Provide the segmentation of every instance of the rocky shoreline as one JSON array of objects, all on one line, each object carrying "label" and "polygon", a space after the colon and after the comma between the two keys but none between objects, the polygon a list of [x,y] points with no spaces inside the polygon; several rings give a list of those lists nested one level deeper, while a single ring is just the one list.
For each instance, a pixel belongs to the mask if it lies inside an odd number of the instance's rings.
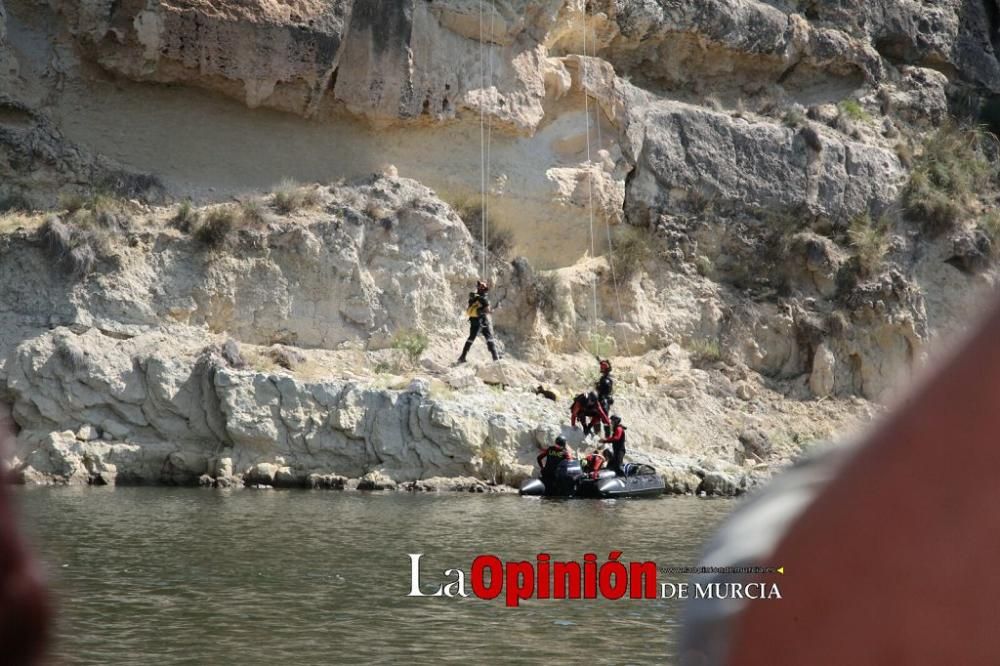
[{"label": "rocky shoreline", "polygon": [[[6,368],[7,384],[14,397],[13,417],[22,428],[11,465],[16,482],[38,485],[57,484],[85,485],[144,484],[385,490],[499,492],[511,489],[533,473],[534,455],[558,434],[565,434],[575,448],[583,450],[582,432],[567,427],[559,404],[527,390],[499,385],[500,373],[515,377],[526,370],[511,362],[460,367],[436,377],[426,371],[413,378],[387,376],[388,383],[408,383],[402,388],[377,387],[364,380],[302,380],[283,370],[267,372],[237,367],[246,363],[235,344],[201,347],[204,339],[182,329],[152,332],[123,340],[91,328],[79,334],[62,327],[20,346]],[[656,465],[672,494],[737,495],[769,476],[772,465],[742,465],[673,455],[639,426],[630,457]],[[750,433],[744,442],[747,458],[761,460],[774,452],[763,433]]]}]

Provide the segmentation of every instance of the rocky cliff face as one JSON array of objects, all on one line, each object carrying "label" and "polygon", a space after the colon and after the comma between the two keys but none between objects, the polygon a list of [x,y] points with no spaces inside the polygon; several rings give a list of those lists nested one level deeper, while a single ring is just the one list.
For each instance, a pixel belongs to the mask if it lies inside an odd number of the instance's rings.
[{"label": "rocky cliff face", "polygon": [[[514,2],[165,0],[149,2],[3,0],[0,14],[0,204],[38,211],[5,215],[0,242],[0,386],[22,428],[16,462],[24,479],[267,482],[375,475],[381,484],[443,476],[515,479],[527,472],[536,445],[559,430],[566,413],[529,393],[539,383],[571,395],[593,379],[581,350],[613,355],[622,371],[620,404],[641,454],[676,472],[678,487],[693,491],[721,467],[730,491],[752,483],[759,464],[780,463],[810,440],[834,434],[865,415],[926,357],[935,339],[960,330],[995,276],[996,143],[951,125],[971,120],[1000,93],[996,5],[991,2],[836,2],[519,0]],[[503,365],[456,372],[447,367],[462,336],[464,292],[483,273],[494,281],[495,321],[509,358]],[[244,344],[246,367],[220,361],[212,349],[228,340]],[[422,361],[404,351],[423,335],[428,337]],[[288,175],[316,185],[267,188]],[[483,202],[489,208],[485,258],[480,241]]]}]

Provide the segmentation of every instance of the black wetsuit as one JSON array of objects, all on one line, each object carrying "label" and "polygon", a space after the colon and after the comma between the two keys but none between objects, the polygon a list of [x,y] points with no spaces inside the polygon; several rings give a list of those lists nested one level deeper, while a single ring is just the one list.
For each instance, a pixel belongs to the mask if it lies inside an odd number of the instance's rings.
[{"label": "black wetsuit", "polygon": [[562,461],[571,459],[569,452],[563,447],[552,445],[538,455],[537,460],[541,468],[541,478],[546,488],[546,493],[553,493],[555,489],[556,475]]},{"label": "black wetsuit", "polygon": [[612,456],[608,467],[615,471],[615,475],[624,476],[623,464],[625,453],[625,434],[626,428],[620,425],[615,427],[612,435],[602,440],[603,443],[608,443],[612,444]]},{"label": "black wetsuit", "polygon": [[[609,372],[602,374],[597,383],[595,388],[600,402],[605,414],[611,414],[611,407],[614,403],[613,395],[614,385],[614,381]],[[611,433],[611,428],[609,424],[605,424],[604,429],[605,437],[610,437]]]},{"label": "black wetsuit", "polygon": [[469,294],[467,313],[469,317],[470,333],[458,362],[466,362],[466,357],[476,338],[481,332],[484,337],[488,348],[494,361],[499,360],[499,356],[488,316],[490,309],[490,305],[486,295],[473,292]]},{"label": "black wetsuit", "polygon": [[584,394],[580,394],[575,398],[571,408],[571,426],[575,428],[577,421],[582,425],[585,438],[592,433],[597,434],[599,427],[598,423],[604,423],[607,429],[610,423],[607,414],[602,407],[599,399],[593,398]]}]

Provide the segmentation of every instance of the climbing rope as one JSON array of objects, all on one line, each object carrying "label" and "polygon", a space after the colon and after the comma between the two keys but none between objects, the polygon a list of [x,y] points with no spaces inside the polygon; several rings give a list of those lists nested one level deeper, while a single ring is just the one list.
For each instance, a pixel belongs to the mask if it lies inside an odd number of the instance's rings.
[{"label": "climbing rope", "polygon": [[[581,19],[583,43],[583,57],[580,61],[579,70],[581,89],[584,95],[585,107],[586,139],[586,153],[588,169],[592,171],[591,152],[589,98],[584,81],[584,69],[587,56],[587,40],[586,3],[584,2],[581,14]],[[593,176],[592,172],[588,177],[589,222],[590,242],[590,255],[593,259],[596,255],[594,227]],[[597,278],[595,274],[592,284],[593,310],[593,319],[595,327],[598,319],[597,284]]]},{"label": "climbing rope", "polygon": [[[492,132],[492,116],[487,116],[485,175],[483,197],[484,204],[483,213],[483,228],[482,235],[484,258],[488,252],[488,237],[489,229],[488,225],[489,215],[489,186],[491,182],[491,154]],[[489,39],[493,39],[495,27],[495,17],[496,11],[495,0],[491,0],[490,29]],[[494,84],[494,59],[487,49],[487,54],[489,62],[489,84],[491,88]]]},{"label": "climbing rope", "polygon": [[481,150],[480,161],[480,186],[481,191],[480,216],[482,251],[482,277],[484,281],[488,279],[487,272],[486,213],[487,161],[485,136],[486,132],[485,127],[486,119],[484,98],[485,94],[486,75],[485,68],[485,47],[483,14],[484,10],[484,0],[479,1],[479,50],[480,72],[480,146]]},{"label": "climbing rope", "polygon": [[[488,192],[491,175],[492,117],[486,114],[487,86],[493,87],[495,78],[494,59],[486,45],[483,15],[485,7],[485,0],[479,1],[480,71],[481,85],[480,108],[481,175],[481,230],[482,280],[489,282],[488,276],[489,200]],[[496,0],[490,0],[490,15],[489,38],[491,42],[495,33]],[[505,372],[501,366],[500,371],[504,384],[508,383]],[[495,339],[495,344],[500,348],[500,341]],[[488,77],[486,62],[489,58]]]},{"label": "climbing rope", "polygon": [[[589,190],[589,206],[591,249],[591,257],[595,256],[593,181],[597,173],[603,172],[603,159],[599,165],[592,163],[589,101],[589,95],[584,85],[584,61],[580,60],[580,71],[581,88],[583,92],[585,101],[586,134],[587,144],[587,162],[590,173],[588,178]],[[605,221],[608,249],[608,261],[611,273],[619,320],[624,321],[620,292],[615,266],[610,218],[605,214]],[[597,132],[598,155],[603,147],[603,141],[600,118],[601,110],[598,102],[595,106],[595,124]],[[583,35],[583,53],[584,59],[588,57],[587,44],[586,6],[584,2],[582,13]],[[593,283],[594,319],[596,325],[597,319],[597,277],[595,276]],[[624,341],[627,355],[632,356],[626,335]]]}]

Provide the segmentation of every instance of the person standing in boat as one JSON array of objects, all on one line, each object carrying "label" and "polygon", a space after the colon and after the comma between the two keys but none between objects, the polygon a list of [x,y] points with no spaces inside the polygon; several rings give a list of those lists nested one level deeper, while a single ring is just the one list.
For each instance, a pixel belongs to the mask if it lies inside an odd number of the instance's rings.
[{"label": "person standing in boat", "polygon": [[537,461],[541,468],[541,479],[545,485],[547,494],[554,488],[556,472],[563,461],[572,459],[572,455],[567,446],[567,439],[561,435],[556,437],[554,443],[541,452],[537,457]]},{"label": "person standing in boat", "polygon": [[469,320],[470,332],[460,357],[458,363],[466,363],[467,355],[480,331],[485,338],[487,346],[494,361],[500,360],[500,356],[497,350],[489,317],[491,310],[487,296],[489,289],[488,285],[480,279],[477,283],[475,292],[470,292],[466,314]]},{"label": "person standing in boat", "polygon": [[[605,414],[609,414],[614,402],[613,394],[614,386],[614,381],[611,375],[612,367],[609,360],[604,359],[599,362],[600,376],[595,386],[599,401]],[[604,428],[604,434],[607,438],[612,434],[610,424],[605,423]]]},{"label": "person standing in boat", "polygon": [[601,440],[601,443],[612,444],[612,456],[609,466],[617,476],[624,476],[623,462],[626,450],[625,447],[626,428],[621,425],[621,417],[614,415],[610,418],[612,429],[611,435]]}]

